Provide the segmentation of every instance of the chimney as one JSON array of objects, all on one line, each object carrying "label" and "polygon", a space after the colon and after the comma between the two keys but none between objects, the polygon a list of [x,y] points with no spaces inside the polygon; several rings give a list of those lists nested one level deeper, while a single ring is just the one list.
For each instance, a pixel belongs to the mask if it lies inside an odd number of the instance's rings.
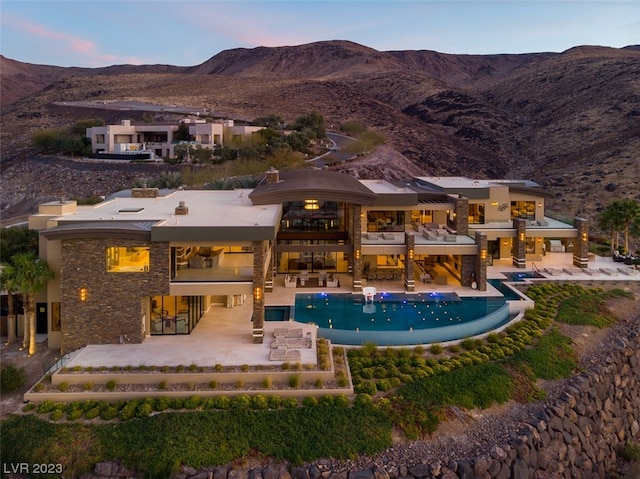
[{"label": "chimney", "polygon": [[178,205],[175,209],[175,215],[187,215],[188,213],[188,207],[185,206],[185,202],[183,201],[179,201],[179,207]]},{"label": "chimney", "polygon": [[266,184],[270,184],[277,183],[280,181],[279,176],[279,170],[277,170],[273,167],[272,167],[267,171],[266,176]]}]

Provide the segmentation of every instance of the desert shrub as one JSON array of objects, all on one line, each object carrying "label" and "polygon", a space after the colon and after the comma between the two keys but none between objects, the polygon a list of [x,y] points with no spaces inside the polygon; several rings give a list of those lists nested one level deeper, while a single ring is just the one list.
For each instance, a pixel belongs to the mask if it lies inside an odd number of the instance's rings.
[{"label": "desert shrub", "polygon": [[34,387],[34,392],[40,392],[44,391],[45,387],[43,383],[39,382]]},{"label": "desert shrub", "polygon": [[265,389],[271,389],[273,385],[273,382],[271,377],[269,376],[265,378],[264,378],[262,382],[262,388]]},{"label": "desert shrub", "polygon": [[0,370],[0,392],[5,393],[15,392],[22,388],[26,381],[26,374],[23,368],[17,368],[10,364],[6,364]]},{"label": "desert shrub", "polygon": [[74,421],[79,419],[83,417],[84,413],[83,409],[77,408],[67,412],[67,419],[71,421]]},{"label": "desert shrub", "polygon": [[377,388],[376,384],[372,381],[363,381],[355,387],[355,393],[358,394],[362,394],[375,395],[377,392]]},{"label": "desert shrub", "polygon": [[268,406],[271,409],[279,409],[282,405],[282,398],[279,396],[275,395],[267,396]]},{"label": "desert shrub", "polygon": [[107,390],[112,391],[114,391],[116,387],[117,384],[115,380],[111,380],[107,382],[106,385]]},{"label": "desert shrub", "polygon": [[58,389],[60,392],[64,392],[68,390],[69,389],[69,385],[67,382],[63,382],[58,385]]},{"label": "desert shrub", "polygon": [[216,380],[210,380],[208,384],[210,389],[216,389],[218,386],[218,384]]},{"label": "desert shrub", "polygon": [[298,406],[298,400],[295,398],[284,398],[282,401],[282,407],[286,409],[290,409],[297,408]]},{"label": "desert shrub", "polygon": [[232,398],[231,401],[231,409],[248,409],[251,405],[251,396],[246,394],[242,394]]},{"label": "desert shrub", "polygon": [[460,345],[456,344],[449,346],[449,351],[453,353],[456,353],[460,352],[461,348]]},{"label": "desert shrub", "polygon": [[88,382],[84,383],[83,387],[85,391],[90,391],[94,388],[94,384],[91,382]]},{"label": "desert shrub", "polygon": [[317,378],[314,384],[317,389],[321,389],[323,386],[323,380],[321,378]]},{"label": "desert shrub", "polygon": [[202,403],[203,402],[201,397],[197,395],[195,395],[190,397],[185,401],[184,406],[186,409],[190,409],[190,410],[198,408]]},{"label": "desert shrub", "polygon": [[343,372],[340,372],[337,376],[337,382],[338,386],[343,388],[348,386],[349,382],[347,375]]},{"label": "desert shrub", "polygon": [[48,401],[43,401],[39,404],[38,405],[38,414],[46,414],[52,411],[56,408],[56,403],[50,400],[46,400]]},{"label": "desert shrub", "polygon": [[633,461],[640,462],[640,443],[632,441],[628,441],[625,445],[620,454],[623,459],[627,461]]},{"label": "desert shrub", "polygon": [[231,405],[231,399],[227,396],[222,395],[213,398],[214,406],[217,409],[225,410],[230,409]]},{"label": "desert shrub", "polygon": [[346,408],[350,406],[350,402],[349,398],[345,395],[341,395],[334,396],[334,405],[338,407]]},{"label": "desert shrub", "polygon": [[64,413],[62,409],[55,409],[52,411],[51,412],[49,417],[51,421],[57,421],[61,419],[64,415]]},{"label": "desert shrub", "polygon": [[373,400],[371,396],[370,395],[365,393],[357,394],[354,400],[354,406],[357,407],[369,407],[373,404]]},{"label": "desert shrub", "polygon": [[314,407],[318,406],[318,401],[315,397],[311,396],[305,396],[302,401],[302,405],[306,407]]},{"label": "desert shrub", "polygon": [[131,419],[136,416],[137,409],[139,405],[139,402],[134,400],[135,401],[129,401],[119,412],[118,416],[121,421],[126,421]]},{"label": "desert shrub", "polygon": [[149,404],[148,403],[144,403],[137,406],[135,413],[135,417],[140,418],[148,417],[153,411],[153,407]]},{"label": "desert shrub", "polygon": [[160,396],[155,398],[154,403],[154,410],[157,411],[163,411],[169,408],[170,403],[169,398],[168,398],[164,396]]},{"label": "desert shrub", "polygon": [[263,410],[268,409],[269,406],[267,397],[265,395],[259,394],[254,396],[253,396],[251,400],[251,408],[257,410]]},{"label": "desert shrub", "polygon": [[100,415],[101,419],[109,421],[117,417],[119,413],[119,408],[115,406],[111,406],[106,409],[102,411],[101,411]]},{"label": "desert shrub", "polygon": [[443,353],[444,349],[442,345],[438,343],[434,343],[436,344],[432,344],[430,348],[430,352],[435,355],[438,355]]},{"label": "desert shrub", "polygon": [[98,407],[94,407],[92,408],[87,410],[84,415],[85,419],[90,420],[97,418],[100,414],[100,408]]},{"label": "desert shrub", "polygon": [[293,374],[289,376],[288,383],[290,388],[296,389],[300,387],[301,382],[301,378],[299,374]]}]

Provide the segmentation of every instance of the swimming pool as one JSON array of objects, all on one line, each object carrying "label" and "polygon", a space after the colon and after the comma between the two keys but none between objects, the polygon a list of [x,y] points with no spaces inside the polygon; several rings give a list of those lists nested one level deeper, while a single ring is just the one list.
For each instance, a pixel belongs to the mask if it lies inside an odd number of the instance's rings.
[{"label": "swimming pool", "polygon": [[334,344],[355,345],[374,343],[380,346],[422,344],[449,341],[483,333],[506,323],[511,316],[504,298],[476,297],[459,298],[455,293],[432,293],[378,293],[373,302],[367,302],[362,294],[338,293],[297,294],[291,317],[297,321],[316,324],[319,328],[318,335],[330,339]]}]

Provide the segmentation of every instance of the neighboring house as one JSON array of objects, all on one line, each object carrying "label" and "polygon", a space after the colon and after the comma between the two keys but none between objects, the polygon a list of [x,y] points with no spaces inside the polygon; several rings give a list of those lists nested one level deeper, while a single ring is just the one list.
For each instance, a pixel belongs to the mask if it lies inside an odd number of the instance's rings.
[{"label": "neighboring house", "polygon": [[[165,158],[175,158],[175,147],[180,143],[174,139],[180,125],[176,124],[158,124],[154,123],[132,124],[130,120],[122,120],[120,125],[110,125],[86,128],[86,137],[91,140],[92,153],[99,154],[133,155],[143,153],[152,153],[154,157]],[[199,145],[203,148],[213,149],[217,146],[221,146],[233,138],[250,136],[264,127],[235,125],[233,120],[226,120],[220,123],[209,123],[204,120],[196,119],[186,119],[181,122],[189,125],[189,134],[192,139],[189,143],[195,146]]]},{"label": "neighboring house", "polygon": [[[49,202],[40,206],[39,213],[29,217],[29,228],[40,231],[40,254],[57,274],[38,301],[49,318],[49,346],[67,352],[92,343],[142,342],[150,334],[189,334],[211,304],[235,305],[253,298],[253,342],[263,342],[266,296],[276,287],[294,286],[293,276],[322,278],[326,287],[339,285],[360,292],[364,281],[378,274],[397,284],[397,290],[415,291],[417,282],[439,281],[433,270],[443,271],[462,286],[486,290],[486,266],[494,258],[511,258],[518,268],[544,254],[543,244],[552,238],[573,249],[575,265],[587,267],[587,224],[579,218],[574,226],[544,217],[545,194],[534,182],[417,176],[399,186],[384,180],[358,180],[348,175],[324,170],[271,170],[257,188],[228,191],[135,189],[125,191],[100,204],[78,207],[74,201]],[[290,280],[274,283],[274,273]]]}]

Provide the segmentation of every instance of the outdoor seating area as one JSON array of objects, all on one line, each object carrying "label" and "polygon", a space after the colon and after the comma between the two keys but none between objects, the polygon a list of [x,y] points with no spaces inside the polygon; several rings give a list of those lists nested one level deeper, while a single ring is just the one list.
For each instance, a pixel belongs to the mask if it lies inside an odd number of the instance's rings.
[{"label": "outdoor seating area", "polygon": [[305,348],[311,349],[313,345],[312,335],[309,331],[304,337],[303,328],[274,328],[274,337],[270,345],[269,360],[274,361],[300,361],[301,357],[301,353],[300,349]]}]

